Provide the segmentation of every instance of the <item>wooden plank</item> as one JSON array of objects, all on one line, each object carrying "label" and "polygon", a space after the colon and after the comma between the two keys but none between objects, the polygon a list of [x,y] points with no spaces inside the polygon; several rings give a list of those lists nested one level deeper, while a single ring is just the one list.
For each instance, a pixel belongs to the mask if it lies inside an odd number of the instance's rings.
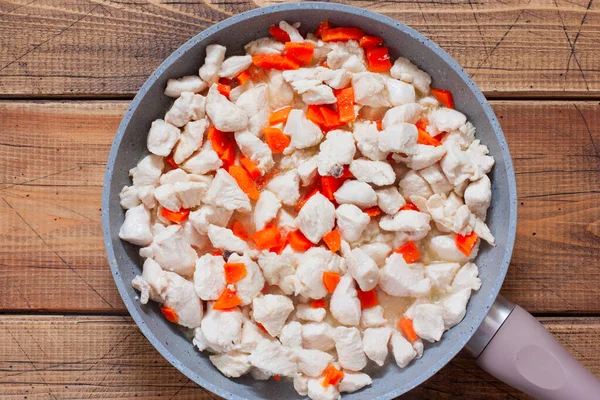
[{"label": "wooden plank", "polygon": [[[81,102],[0,102],[0,198],[0,294],[0,310],[37,310],[91,312],[125,312],[106,263],[100,224],[100,202],[104,160],[126,103],[105,101]],[[508,138],[516,169],[520,204],[517,240],[512,264],[503,289],[504,294],[530,311],[541,313],[600,313],[600,258],[600,155],[597,149],[600,145],[600,105],[596,102],[492,102]]]},{"label": "wooden plank", "polygon": [[[47,399],[65,398],[88,399],[123,399],[136,397],[147,398],[192,399],[208,400],[212,396],[186,378],[159,355],[128,317],[50,316],[6,316],[0,316],[0,342],[4,344],[0,349],[0,398],[5,399]],[[460,354],[452,362],[424,384],[401,398],[406,399],[453,399],[459,396],[466,399],[529,399],[525,395],[505,385],[476,367],[473,360],[465,354]],[[596,375],[600,377],[600,318],[543,318],[542,322],[580,361]]]},{"label": "wooden plank", "polygon": [[[121,2],[86,0],[0,0],[0,38],[7,38],[0,45],[0,95],[5,97],[42,96],[106,96],[131,97],[154,69],[179,46],[194,35],[221,20],[255,7],[286,2],[279,0],[182,2],[178,1],[153,2],[149,1]],[[600,38],[600,4],[587,0],[534,0],[526,3],[518,1],[482,0],[477,2],[444,0],[427,2],[346,0],[342,2],[382,13],[407,24],[428,36],[454,57],[475,79],[488,96],[598,96],[600,88],[600,50],[597,45]]]}]

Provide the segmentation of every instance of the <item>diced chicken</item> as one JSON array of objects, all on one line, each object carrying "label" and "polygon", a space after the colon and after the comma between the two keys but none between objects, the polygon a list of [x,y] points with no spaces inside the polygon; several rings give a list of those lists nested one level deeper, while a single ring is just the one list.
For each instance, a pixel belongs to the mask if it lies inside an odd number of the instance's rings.
[{"label": "diced chicken", "polygon": [[[441,259],[446,261],[462,263],[466,262],[469,259],[457,248],[454,235],[441,235],[432,238],[429,245],[429,249]],[[472,254],[473,259],[477,252],[474,248]]]},{"label": "diced chicken", "polygon": [[235,133],[235,139],[241,151],[246,157],[250,158],[255,165],[259,168],[262,173],[266,172],[274,166],[274,162],[272,157],[272,153],[268,145],[248,130],[244,130]]},{"label": "diced chicken", "polygon": [[430,292],[431,286],[431,281],[425,276],[422,265],[418,264],[407,264],[400,253],[392,253],[388,258],[385,265],[381,270],[381,274],[379,286],[383,291],[393,296],[401,296],[414,297],[425,296]]},{"label": "diced chicken", "polygon": [[266,280],[269,285],[278,286],[284,294],[292,294],[294,291],[293,279],[296,269],[296,259],[293,255],[284,253],[280,255],[276,253],[265,251],[263,251],[259,257],[258,262]]},{"label": "diced chicken", "polygon": [[296,312],[295,314],[296,318],[303,320],[315,322],[319,322],[323,321],[326,315],[326,308],[313,308],[306,304],[298,304],[296,308]]},{"label": "diced chicken", "polygon": [[390,73],[393,78],[399,79],[412,84],[418,90],[423,94],[429,93],[431,81],[431,77],[425,72],[421,70],[405,57],[399,57],[394,63]]},{"label": "diced chicken", "polygon": [[358,72],[353,75],[352,80],[352,86],[354,90],[354,99],[357,104],[375,107],[388,107],[390,104],[387,98],[385,84],[385,80],[380,74],[369,72]]},{"label": "diced chicken", "polygon": [[388,320],[384,318],[384,311],[382,306],[379,305],[362,310],[361,317],[361,321],[360,325],[364,328],[370,328],[379,327],[387,324]]},{"label": "diced chicken", "polygon": [[342,324],[352,326],[356,326],[360,324],[361,310],[360,302],[358,299],[354,281],[349,274],[345,274],[341,278],[334,292],[331,297],[330,304],[330,311],[333,317]]},{"label": "diced chicken", "polygon": [[322,382],[321,384],[322,379],[308,379],[308,397],[312,400],[339,400],[340,396],[339,392],[334,385],[328,385],[327,387],[323,387]]},{"label": "diced chicken", "polygon": [[248,360],[249,355],[238,351],[231,351],[231,352],[214,355],[209,356],[209,359],[216,368],[227,377],[232,378],[237,378],[249,372],[251,368],[251,366]]},{"label": "diced chicken", "polygon": [[222,62],[219,73],[219,77],[223,77],[227,78],[232,79],[236,78],[239,74],[247,69],[252,63],[252,56],[248,55],[243,56],[233,56],[229,57]]},{"label": "diced chicken", "polygon": [[266,296],[254,298],[252,302],[253,308],[253,319],[264,326],[264,327],[271,336],[278,336],[290,313],[294,310],[294,306],[292,302],[288,297],[280,295],[275,295],[267,294]]},{"label": "diced chicken", "polygon": [[379,281],[380,275],[380,270],[375,262],[365,251],[360,248],[356,248],[351,251],[350,257],[346,257],[347,259],[348,272],[356,281],[362,291],[368,291],[374,288]]},{"label": "diced chicken", "polygon": [[464,195],[465,203],[469,208],[471,212],[484,221],[491,202],[491,183],[487,175],[483,175],[480,179],[469,184],[465,190]]},{"label": "diced chicken", "polygon": [[417,103],[412,103],[406,104],[394,107],[390,109],[386,112],[384,117],[382,121],[382,126],[385,130],[395,125],[403,123],[415,124],[420,118],[421,114],[424,110],[424,107]]},{"label": "diced chicken", "polygon": [[236,283],[236,294],[241,300],[241,305],[244,306],[252,303],[254,298],[259,295],[265,284],[265,280],[263,276],[260,268],[256,262],[255,262],[245,253],[241,256],[235,253],[229,257],[228,262],[235,263],[243,263],[246,268],[247,275],[242,279]]},{"label": "diced chicken", "polygon": [[218,91],[216,84],[213,84],[209,90],[206,102],[206,112],[216,129],[226,132],[239,131],[245,129],[249,123],[249,119],[245,111],[230,101]]},{"label": "diced chicken", "polygon": [[343,165],[350,164],[352,161],[356,151],[354,140],[352,133],[344,130],[333,130],[328,133],[325,140],[320,145],[320,151],[317,157],[318,173],[322,176],[329,175],[338,176],[343,169]]},{"label": "diced chicken", "polygon": [[297,170],[302,186],[308,186],[312,184],[317,176],[318,164],[318,156],[312,156],[299,164],[297,167]]},{"label": "diced chicken", "polygon": [[204,133],[208,126],[208,122],[205,118],[187,123],[184,128],[174,152],[173,157],[176,164],[181,164],[191,156],[196,151],[202,146]]},{"label": "diced chicken", "polygon": [[[249,119],[248,122],[248,129],[254,136],[260,136],[264,127],[268,124],[269,111],[268,100],[268,88],[266,84],[259,84],[254,87],[243,92],[236,101],[235,105],[244,111]],[[243,149],[241,150],[246,154]]]},{"label": "diced chicken", "polygon": [[412,346],[411,343],[398,332],[394,332],[391,337],[391,343],[393,355],[395,360],[397,364],[400,368],[404,368],[416,357],[417,353]]},{"label": "diced chicken", "polygon": [[281,174],[275,177],[267,184],[266,189],[270,191],[285,205],[295,205],[300,198],[299,185],[299,176],[296,169],[293,169],[283,174]]},{"label": "diced chicken", "polygon": [[359,390],[364,387],[372,384],[372,380],[370,376],[364,373],[349,372],[345,372],[344,377],[337,387],[340,392],[346,392],[351,393]]},{"label": "diced chicken", "polygon": [[279,339],[282,345],[292,348],[302,348],[302,325],[296,321],[292,321],[287,324],[283,326],[279,335]]},{"label": "diced chicken", "polygon": [[308,378],[307,378],[301,374],[299,374],[293,377],[293,386],[297,393],[301,396],[307,396],[308,394]]},{"label": "diced chicken", "polygon": [[215,352],[220,353],[231,351],[240,343],[242,330],[243,317],[241,311],[237,308],[225,311],[215,310],[212,308],[213,304],[208,302],[208,309],[207,313],[202,320],[201,327],[202,331],[207,347]]},{"label": "diced chicken", "polygon": [[294,149],[299,149],[311,147],[319,144],[323,136],[323,134],[319,126],[306,119],[305,114],[302,110],[297,109],[293,109],[289,114],[284,130],[285,134],[291,137],[291,140],[290,144],[286,150],[286,152],[290,152]]},{"label": "diced chicken", "polygon": [[208,228],[208,236],[212,244],[215,248],[226,250],[226,251],[242,253],[249,250],[248,244],[243,240],[238,237],[229,229],[211,224]]},{"label": "diced chicken", "polygon": [[331,355],[323,351],[311,349],[299,349],[295,351],[295,357],[298,367],[299,372],[307,376],[314,377],[320,376],[334,358]]},{"label": "diced chicken", "polygon": [[377,196],[375,191],[369,184],[355,180],[347,180],[334,194],[336,202],[340,204],[353,204],[361,208],[368,208],[377,205]]},{"label": "diced chicken", "polygon": [[176,169],[172,170],[165,173],[160,177],[160,185],[171,184],[178,182],[189,182],[190,178],[188,174],[181,168]]},{"label": "diced chicken", "polygon": [[415,350],[417,354],[415,358],[416,359],[418,359],[422,357],[424,350],[424,346],[423,341],[419,338],[417,338],[412,344],[414,350]]},{"label": "diced chicken", "polygon": [[306,104],[311,105],[334,104],[337,100],[332,90],[329,86],[322,84],[315,80],[300,80],[292,83],[292,87],[296,90],[297,93],[302,93],[302,101]]},{"label": "diced chicken", "polygon": [[352,74],[347,69],[341,68],[333,70],[325,68],[325,76],[322,75],[323,81],[329,86],[334,89],[342,89],[347,87],[351,84]]},{"label": "diced chicken", "polygon": [[181,227],[177,225],[171,225],[166,228],[156,235],[151,245],[155,261],[159,263],[163,269],[185,276],[190,276],[193,274],[197,257],[196,253],[187,240]]},{"label": "diced chicken", "polygon": [[[195,207],[201,204],[201,199],[208,189],[208,185],[206,183],[194,182],[177,182],[172,186],[174,186],[175,192],[183,208],[188,209]],[[155,191],[155,197],[156,195],[156,189]]]},{"label": "diced chicken", "polygon": [[204,65],[199,69],[199,76],[206,82],[210,85],[214,84],[217,80],[219,75],[219,71],[224,60],[226,51],[226,47],[216,44],[212,44],[207,46],[206,47],[206,56],[204,61]]},{"label": "diced chicken", "polygon": [[183,92],[187,92],[200,93],[208,87],[208,84],[202,80],[199,76],[185,76],[178,79],[168,79],[167,84],[164,94],[170,97],[176,98],[180,96]]},{"label": "diced chicken", "polygon": [[280,21],[279,26],[279,27],[289,35],[291,43],[292,42],[302,42],[305,40],[302,36],[298,31],[296,26],[293,25],[300,25],[298,24],[291,25],[285,21]]},{"label": "diced chicken", "polygon": [[264,37],[250,42],[244,46],[245,51],[252,56],[263,54],[278,54],[282,53],[286,49],[284,44],[269,37]]},{"label": "diced chicken", "polygon": [[322,278],[323,272],[330,271],[339,273],[341,264],[345,262],[344,259],[321,247],[313,247],[304,253],[297,259],[298,265],[295,277],[297,281],[295,284],[295,293],[313,299],[321,299],[327,295],[327,290],[323,283]]},{"label": "diced chicken", "polygon": [[147,140],[147,147],[150,152],[160,156],[168,156],[180,137],[180,130],[176,127],[168,123],[161,119],[156,119],[151,125]]},{"label": "diced chicken", "polygon": [[414,241],[419,240],[425,237],[431,229],[430,222],[431,218],[428,214],[412,210],[402,210],[393,216],[385,216],[380,219],[379,226],[386,231],[396,231],[398,238],[407,241],[411,240]]},{"label": "diced chicken", "polygon": [[163,158],[152,154],[143,158],[134,168],[130,169],[129,173],[132,178],[134,186],[154,186],[158,185],[162,171],[164,167]]},{"label": "diced chicken", "polygon": [[432,191],[437,194],[444,194],[444,195],[453,190],[454,186],[447,179],[438,164],[435,164],[431,166],[423,169],[418,172],[418,173],[429,185]]},{"label": "diced chicken", "polygon": [[196,153],[186,160],[181,166],[182,169],[189,173],[202,175],[220,168],[224,164],[215,151],[214,151],[210,142],[206,141],[199,152]]},{"label": "diced chicken", "polygon": [[281,208],[278,214],[277,219],[277,226],[285,230],[289,231],[298,229],[295,223],[295,216],[287,210],[283,208]]},{"label": "diced chicken", "polygon": [[166,276],[167,272],[162,270],[158,264],[152,259],[148,258],[143,264],[142,275],[137,275],[132,281],[132,286],[140,292],[140,304],[147,304],[149,299],[150,300],[161,303],[165,302],[158,290],[162,291],[166,284]]},{"label": "diced chicken", "polygon": [[223,226],[227,225],[233,213],[233,211],[224,208],[212,206],[204,203],[197,211],[192,211],[189,215],[189,220],[198,232],[205,235],[208,234],[208,229],[210,225]]},{"label": "diced chicken", "polygon": [[268,372],[255,367],[252,367],[250,373],[253,379],[259,381],[264,381],[269,379],[273,376],[272,374]]},{"label": "diced chicken", "polygon": [[127,210],[135,207],[140,204],[140,200],[138,195],[139,191],[139,188],[135,186],[124,186],[119,195],[120,199],[120,204],[123,209]]},{"label": "diced chicken", "polygon": [[176,99],[172,106],[169,110],[165,115],[165,122],[177,127],[182,127],[188,123],[192,117],[194,110],[192,106],[193,100],[196,95],[192,92],[183,92],[180,97]]},{"label": "diced chicken", "polygon": [[377,200],[378,200],[377,204],[381,210],[387,214],[392,215],[396,214],[406,203],[406,201],[395,187],[390,187],[382,189],[376,190]]},{"label": "diced chicken", "polygon": [[333,340],[334,330],[330,324],[323,322],[320,323],[309,323],[302,325],[302,329],[303,347],[307,349],[315,349],[323,351],[330,351],[335,345],[334,338]]},{"label": "diced chicken", "polygon": [[[383,186],[392,184],[396,181],[396,176],[390,164],[384,161],[373,161],[365,159],[357,159],[351,161],[349,169],[356,179],[362,182],[371,183],[377,186]],[[332,134],[329,132],[328,137]]]},{"label": "diced chicken", "polygon": [[239,345],[235,348],[238,350],[247,353],[251,353],[261,341],[266,340],[275,340],[263,331],[255,322],[248,318],[244,316],[244,320],[242,328],[241,339]]},{"label": "diced chicken", "polygon": [[368,243],[368,242],[360,246],[360,248],[372,258],[378,266],[384,265],[385,260],[392,250],[392,246],[385,242],[378,242]]},{"label": "diced chicken", "polygon": [[155,197],[162,207],[172,211],[178,211],[182,208],[181,202],[178,197],[173,184],[166,184],[160,186],[155,189],[154,194]]},{"label": "diced chicken", "polygon": [[195,291],[200,298],[205,301],[218,299],[225,289],[226,285],[224,269],[223,267],[225,262],[222,256],[214,256],[209,254],[205,254],[195,262],[195,271],[193,276],[194,280]]},{"label": "diced chicken", "polygon": [[[317,193],[310,198],[304,205],[298,214],[295,222],[301,232],[314,244],[318,244],[324,235],[333,229],[335,222],[335,207],[327,198],[319,193]],[[336,195],[336,201],[341,202]]]},{"label": "diced chicken", "polygon": [[119,237],[123,240],[139,246],[147,246],[152,242],[153,236],[150,227],[150,212],[145,208],[143,204],[139,205],[129,209],[125,214],[125,219],[119,231]]},{"label": "diced chicken", "polygon": [[446,147],[442,146],[433,146],[417,144],[417,152],[406,157],[403,157],[398,154],[393,154],[393,159],[397,162],[403,162],[410,168],[414,170],[420,170],[431,166],[438,162],[446,153]]},{"label": "diced chicken", "polygon": [[409,154],[417,154],[417,144],[418,132],[416,127],[414,124],[404,123],[400,123],[388,127],[379,133],[378,148],[384,152],[393,152]]},{"label": "diced chicken", "polygon": [[276,341],[272,342],[268,340],[264,340],[258,344],[254,351],[250,354],[249,359],[250,363],[254,366],[273,375],[287,376],[292,377],[297,373],[297,366],[294,360],[294,352],[290,349],[282,345]]},{"label": "diced chicken", "polygon": [[294,92],[292,88],[283,78],[281,71],[273,70],[269,71],[268,86],[268,99],[270,107],[275,110],[288,105],[292,103],[294,96]]},{"label": "diced chicken", "polygon": [[466,116],[460,112],[453,109],[446,108],[440,108],[430,113],[428,119],[429,123],[427,130],[432,136],[436,136],[444,132],[452,132],[457,130],[466,123]]},{"label": "diced chicken", "polygon": [[471,295],[471,288],[465,288],[447,297],[442,301],[443,313],[443,318],[445,329],[449,329],[458,324],[465,317],[467,304]]},{"label": "diced chicken", "polygon": [[400,180],[399,184],[399,188],[402,195],[406,198],[414,195],[423,197],[427,199],[433,194],[433,192],[427,181],[420,176],[417,172],[411,170]]},{"label": "diced chicken", "polygon": [[478,290],[481,286],[482,282],[478,277],[478,269],[475,263],[466,263],[458,272],[454,278],[451,287],[451,292],[457,292],[463,289],[468,288],[474,290]]},{"label": "diced chicken", "polygon": [[358,329],[353,327],[349,328],[340,326],[335,329],[334,335],[335,345],[338,356],[338,361],[343,368],[353,371],[360,371],[366,366],[367,358],[363,349],[363,343]]},{"label": "diced chicken", "polygon": [[208,191],[203,200],[205,203],[224,208],[228,210],[237,210],[243,212],[248,212],[252,210],[248,196],[242,191],[233,177],[223,169],[219,169],[216,174]]},{"label": "diced chicken", "polygon": [[[436,223],[437,228],[442,232],[450,232],[463,229],[469,222],[470,213],[467,207],[462,204],[462,199],[461,199],[453,193],[448,196],[435,194],[426,201],[426,209]],[[462,208],[462,210],[467,212],[467,215],[459,215],[458,211]]]},{"label": "diced chicken", "polygon": [[440,162],[440,165],[449,182],[454,185],[460,185],[471,177],[475,175],[475,169],[476,167],[473,161],[465,151],[461,150],[459,146],[454,142],[449,141],[442,144],[446,149],[446,153]]},{"label": "diced chicken", "polygon": [[182,228],[184,237],[197,252],[202,252],[206,251],[207,247],[210,243],[210,242],[207,236],[201,234],[194,228],[192,223],[188,220],[181,223]]},{"label": "diced chicken", "polygon": [[281,207],[281,202],[273,193],[268,190],[265,190],[261,192],[259,199],[255,205],[254,214],[254,222],[256,231],[262,230],[267,224],[277,216],[278,212]]},{"label": "diced chicken", "polygon": [[370,217],[359,208],[351,204],[342,204],[335,211],[338,229],[343,239],[351,243],[357,241],[361,236],[364,230],[370,221]]},{"label": "diced chicken", "polygon": [[354,136],[358,150],[362,153],[362,155],[372,160],[385,160],[388,153],[380,150],[378,145],[380,133],[375,122],[361,121],[354,124]]},{"label": "diced chicken", "polygon": [[432,304],[423,304],[416,306],[414,319],[413,320],[413,325],[415,332],[419,337],[432,343],[440,340],[445,329],[443,317],[443,309],[441,306]]},{"label": "diced chicken", "polygon": [[390,78],[385,80],[386,90],[387,88],[388,96],[389,100],[392,106],[398,106],[415,102],[416,98],[414,86],[408,83],[403,82],[399,80]]},{"label": "diced chicken", "polygon": [[433,286],[434,287],[443,292],[447,291],[455,276],[457,272],[460,268],[460,264],[456,263],[436,263],[425,266],[425,274],[430,280]]}]

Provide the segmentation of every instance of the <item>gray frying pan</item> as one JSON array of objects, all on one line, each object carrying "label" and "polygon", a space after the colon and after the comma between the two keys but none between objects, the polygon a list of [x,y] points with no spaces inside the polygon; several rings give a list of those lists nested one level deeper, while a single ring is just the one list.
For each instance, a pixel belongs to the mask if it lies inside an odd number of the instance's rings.
[{"label": "gray frying pan", "polygon": [[158,351],[187,377],[216,394],[229,399],[268,399],[299,398],[291,385],[270,381],[255,381],[248,376],[231,381],[214,368],[206,356],[195,350],[191,342],[172,324],[166,322],[155,304],[143,306],[136,299],[137,294],[131,286],[131,279],[141,271],[137,247],[119,240],[118,232],[125,216],[119,204],[119,192],[123,186],[130,184],[128,172],[146,153],[146,137],[151,121],[162,117],[172,100],[163,94],[167,79],[196,74],[205,54],[205,46],[212,43],[226,45],[229,54],[242,51],[245,43],[267,35],[268,27],[282,20],[301,22],[304,32],[314,30],[319,22],[327,19],[337,26],[357,26],[369,33],[384,38],[393,59],[401,55],[411,60],[433,77],[433,85],[451,90],[458,109],[466,114],[477,128],[477,135],[489,148],[496,161],[491,175],[493,200],[488,216],[488,223],[497,240],[496,248],[483,244],[476,261],[483,284],[480,290],[471,298],[464,320],[445,334],[440,342],[427,346],[423,357],[401,370],[391,360],[384,367],[365,370],[373,377],[373,385],[358,392],[344,395],[345,399],[390,399],[405,393],[431,377],[465,347],[478,359],[478,364],[497,377],[514,386],[539,398],[556,399],[600,399],[600,383],[586,370],[529,314],[498,295],[509,265],[515,237],[517,216],[517,200],[514,172],[506,141],[495,115],[481,92],[455,60],[427,38],[399,22],[379,14],[353,7],[326,3],[292,3],[252,10],[228,19],[211,27],[192,38],[165,60],[144,84],[129,107],[119,127],[108,159],[103,192],[102,218],[105,243],[112,273],[125,305],[143,333]]}]

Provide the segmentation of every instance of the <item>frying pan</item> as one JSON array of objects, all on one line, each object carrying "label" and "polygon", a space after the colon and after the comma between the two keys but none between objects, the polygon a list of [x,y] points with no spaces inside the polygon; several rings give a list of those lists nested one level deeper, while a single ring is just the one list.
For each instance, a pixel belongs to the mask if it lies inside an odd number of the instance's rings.
[{"label": "frying pan", "polygon": [[141,305],[131,285],[134,276],[141,273],[138,248],[119,239],[118,232],[124,220],[124,213],[119,204],[119,192],[123,186],[130,184],[128,172],[146,153],[146,139],[151,121],[162,117],[173,100],[163,94],[167,79],[196,74],[205,54],[205,47],[213,42],[225,45],[229,54],[242,53],[244,43],[267,35],[268,27],[282,20],[301,23],[303,32],[314,30],[319,22],[327,19],[337,26],[358,26],[370,34],[382,37],[389,48],[392,60],[401,55],[408,58],[431,75],[435,86],[451,90],[458,108],[476,126],[478,138],[487,145],[496,162],[491,174],[493,201],[488,213],[488,223],[497,240],[495,248],[483,244],[476,261],[483,285],[471,298],[464,321],[445,333],[440,342],[427,346],[422,358],[413,362],[406,369],[399,369],[391,359],[383,368],[366,368],[373,379],[373,385],[355,393],[344,395],[344,399],[390,399],[407,392],[435,374],[465,346],[475,356],[482,367],[506,382],[539,398],[558,399],[587,399],[600,398],[600,383],[583,367],[532,317],[519,307],[497,296],[508,268],[516,233],[517,201],[514,171],[506,141],[495,115],[481,92],[456,61],[423,35],[395,20],[363,9],[337,4],[307,2],[277,5],[245,12],[217,24],[198,34],[169,56],[147,80],[130,105],[119,127],[108,158],[103,191],[102,220],[108,258],[115,281],[125,304],[140,330],[163,356],[191,380],[220,396],[230,399],[292,399],[298,397],[291,384],[276,383],[272,380],[256,381],[249,377],[230,380],[213,367],[207,356],[196,351],[191,342],[175,325],[164,321],[156,304]]}]

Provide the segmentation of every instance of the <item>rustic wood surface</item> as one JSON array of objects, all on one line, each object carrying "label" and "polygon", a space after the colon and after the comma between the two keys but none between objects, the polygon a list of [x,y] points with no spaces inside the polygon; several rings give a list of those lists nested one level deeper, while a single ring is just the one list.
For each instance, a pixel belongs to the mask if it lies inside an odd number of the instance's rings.
[{"label": "rustic wood surface", "polygon": [[[0,148],[0,389],[1,399],[53,399],[124,398],[216,399],[171,367],[149,344],[126,313],[108,269],[101,235],[101,194],[104,166],[113,135],[130,99],[152,71],[171,52],[199,31],[234,14],[260,6],[285,2],[276,0],[132,1],[100,0],[0,0],[0,100]],[[502,293],[536,315],[580,361],[600,377],[600,81],[600,5],[592,0],[509,0],[369,1],[347,0],[342,2],[377,11],[409,24],[441,45],[471,74],[490,99],[507,137],[516,170],[519,199],[519,219],[515,252]],[[402,399],[522,399],[529,398],[479,370],[468,356],[460,355],[435,376]]]}]

